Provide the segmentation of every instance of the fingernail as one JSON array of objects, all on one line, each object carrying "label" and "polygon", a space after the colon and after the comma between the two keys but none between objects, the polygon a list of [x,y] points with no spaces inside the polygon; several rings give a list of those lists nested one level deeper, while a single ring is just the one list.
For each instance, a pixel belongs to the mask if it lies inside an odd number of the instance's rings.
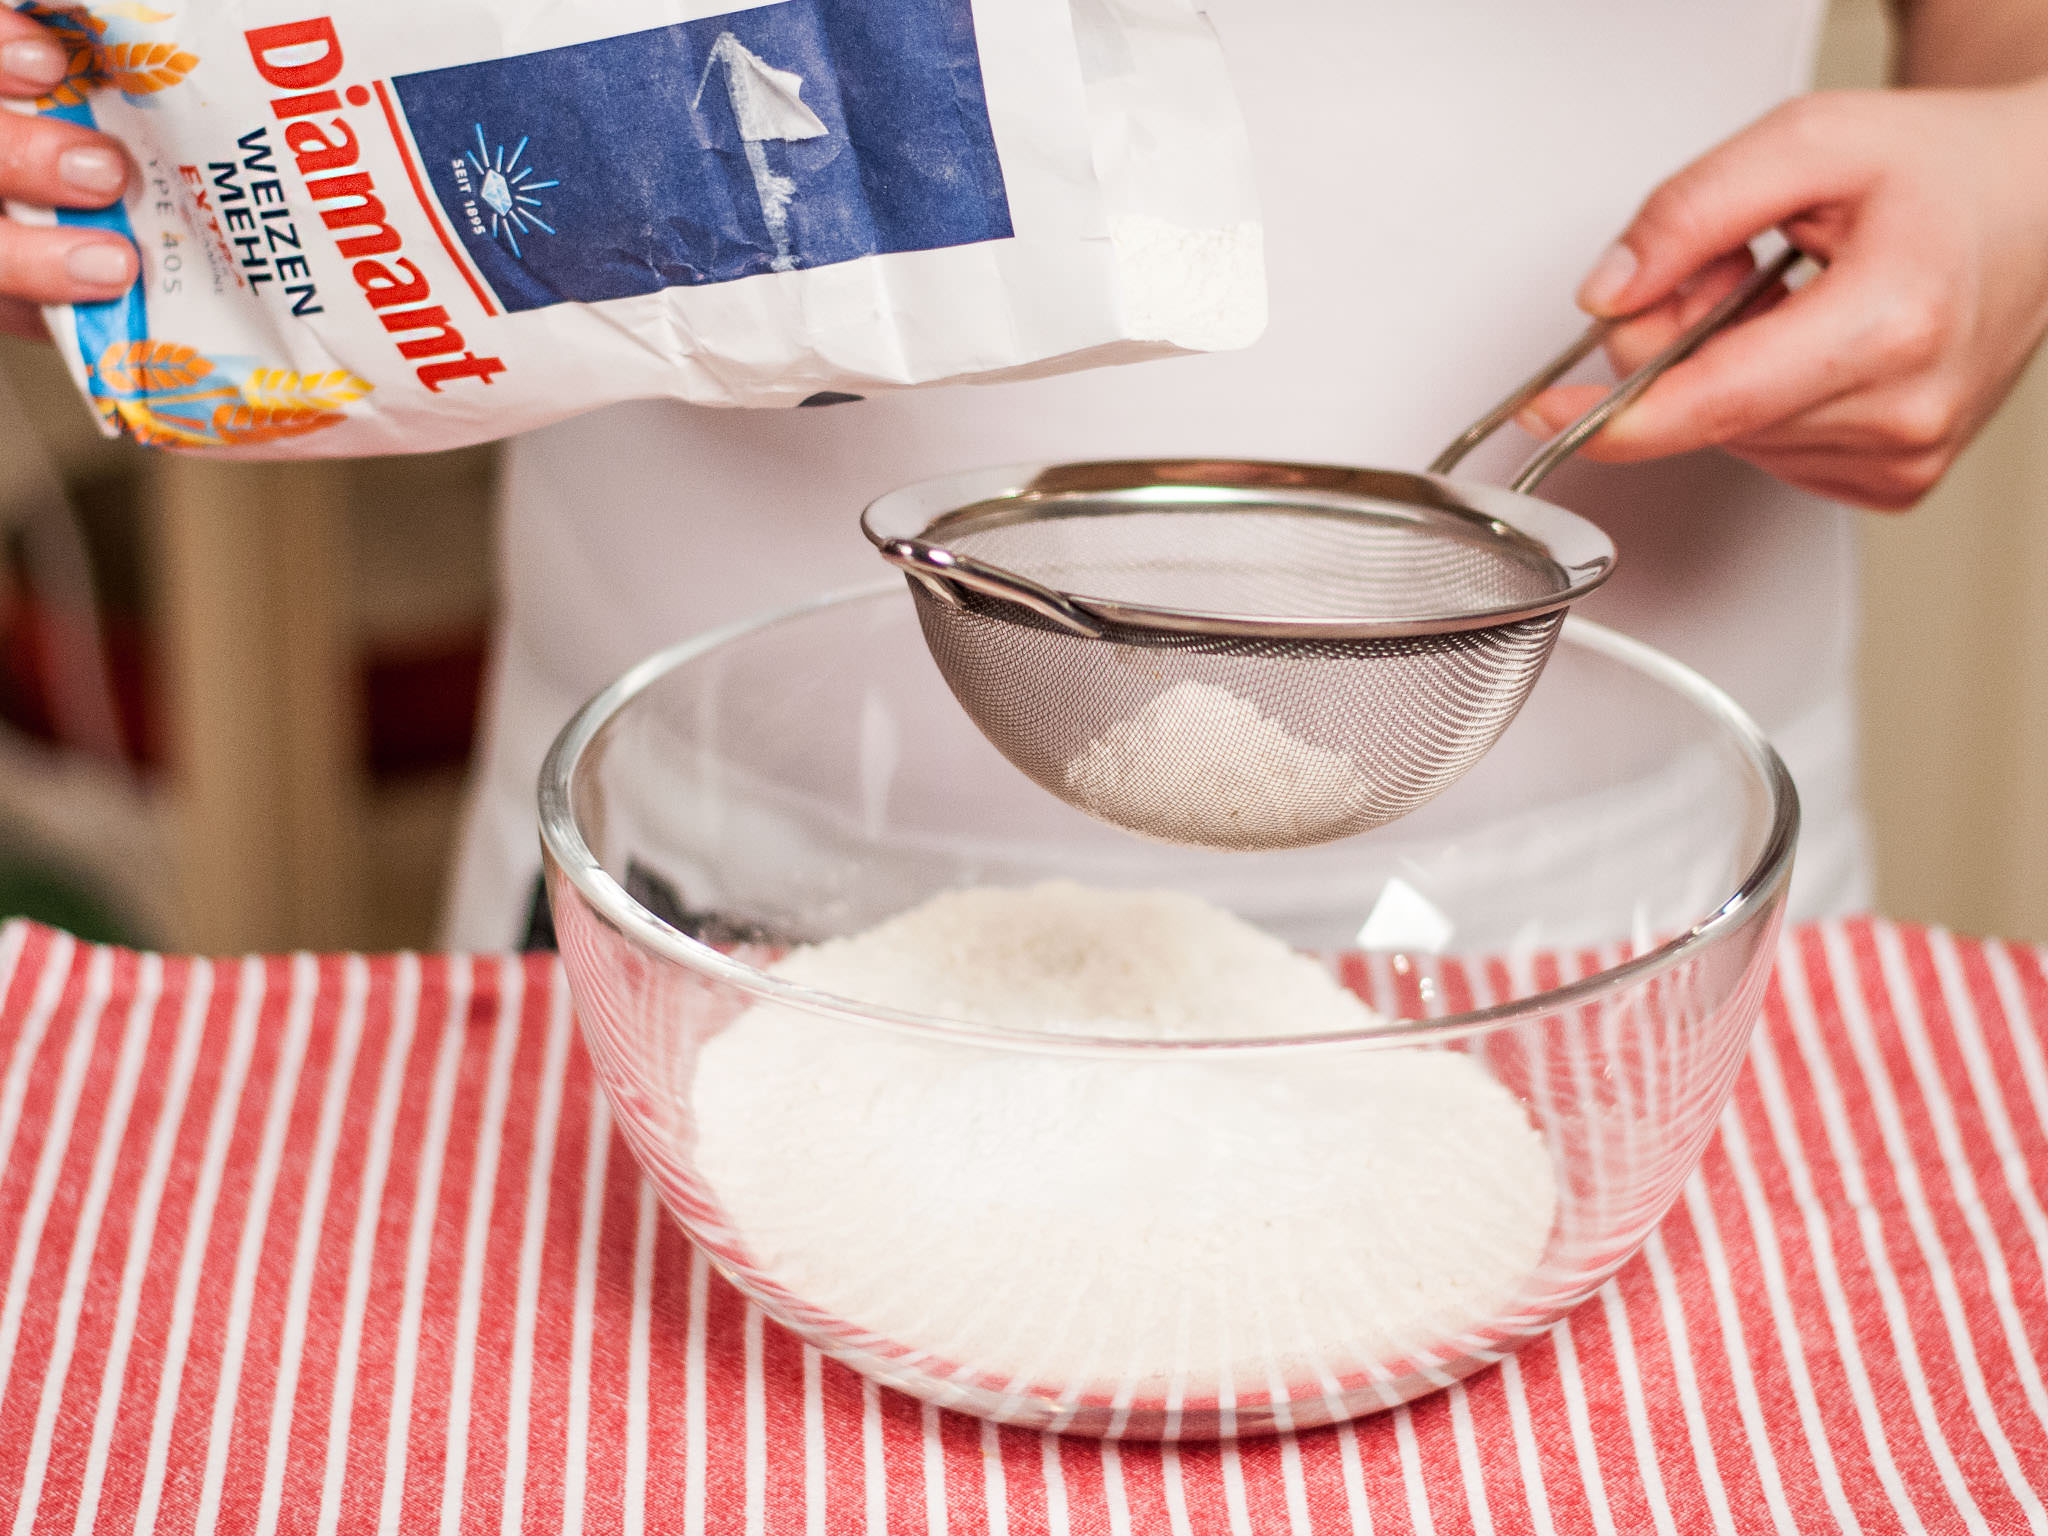
[{"label": "fingernail", "polygon": [[1591,312],[1608,313],[1614,309],[1639,269],[1638,257],[1627,245],[1617,242],[1603,254],[1583,283],[1578,295],[1578,305]]},{"label": "fingernail", "polygon": [[1536,438],[1549,438],[1552,434],[1552,428],[1531,406],[1518,413],[1515,419],[1516,423],[1523,431]]},{"label": "fingernail", "polygon": [[63,151],[58,160],[59,173],[69,187],[82,194],[97,197],[112,196],[124,188],[127,178],[127,164],[119,152],[106,146],[79,146]]},{"label": "fingernail", "polygon": [[103,240],[94,240],[75,245],[66,257],[66,269],[70,277],[81,284],[97,287],[124,287],[131,282],[134,274],[134,261],[131,249],[125,245]]},{"label": "fingernail", "polygon": [[67,71],[67,59],[63,50],[54,44],[43,40],[29,39],[10,43],[0,48],[0,67],[17,79],[36,85],[52,85],[63,79]]}]

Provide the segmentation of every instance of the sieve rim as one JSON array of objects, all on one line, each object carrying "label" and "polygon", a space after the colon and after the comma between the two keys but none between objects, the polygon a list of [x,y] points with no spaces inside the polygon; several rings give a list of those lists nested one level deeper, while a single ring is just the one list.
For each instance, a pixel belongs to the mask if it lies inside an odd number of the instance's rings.
[{"label": "sieve rim", "polygon": [[[963,565],[1015,588],[1020,606],[1075,628],[1046,610],[1048,596],[1099,629],[1275,640],[1343,640],[1422,637],[1498,627],[1551,614],[1582,600],[1612,576],[1619,556],[1610,537],[1589,520],[1540,498],[1484,484],[1379,468],[1255,460],[1161,459],[1019,464],[932,478],[878,497],[861,513],[862,532],[881,553],[950,601],[960,601],[946,574]],[[1150,503],[1170,504],[1177,511],[1230,510],[1250,505],[1282,513],[1432,524],[1457,541],[1495,550],[1525,570],[1543,567],[1554,588],[1545,595],[1483,608],[1420,611],[1368,619],[1204,612],[1049,588],[1034,578],[977,556],[964,557],[944,546],[943,537],[1042,519],[1145,511]]]},{"label": "sieve rim", "polygon": [[644,950],[745,991],[755,999],[845,1023],[877,1027],[927,1040],[1045,1055],[1132,1058],[1256,1055],[1446,1043],[1476,1037],[1584,1004],[1668,972],[1737,929],[1780,896],[1789,882],[1801,822],[1798,792],[1784,762],[1758,726],[1721,688],[1653,647],[1582,618],[1567,616],[1559,642],[1580,644],[1670,687],[1725,729],[1762,780],[1772,807],[1772,824],[1759,853],[1724,902],[1682,932],[1640,955],[1590,975],[1516,1000],[1434,1018],[1392,1021],[1359,1030],[1286,1036],[1161,1039],[1068,1035],[966,1022],[873,1004],[789,982],[677,931],[636,900],[600,863],[575,820],[571,787],[583,756],[629,703],[667,674],[745,635],[825,608],[900,594],[895,580],[837,590],[699,635],[650,656],[590,699],[561,729],[544,760],[538,783],[539,830],[547,875],[568,882],[607,924]]}]

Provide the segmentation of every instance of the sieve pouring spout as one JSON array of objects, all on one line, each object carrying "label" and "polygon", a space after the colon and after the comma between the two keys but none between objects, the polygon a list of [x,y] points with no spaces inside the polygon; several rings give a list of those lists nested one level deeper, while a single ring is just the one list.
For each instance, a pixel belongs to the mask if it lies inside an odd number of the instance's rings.
[{"label": "sieve pouring spout", "polygon": [[881,541],[877,547],[883,558],[906,572],[931,595],[956,608],[963,605],[956,586],[1016,604],[1074,634],[1089,638],[1103,638],[1105,628],[1063,594],[1025,576],[919,539],[897,538]]}]

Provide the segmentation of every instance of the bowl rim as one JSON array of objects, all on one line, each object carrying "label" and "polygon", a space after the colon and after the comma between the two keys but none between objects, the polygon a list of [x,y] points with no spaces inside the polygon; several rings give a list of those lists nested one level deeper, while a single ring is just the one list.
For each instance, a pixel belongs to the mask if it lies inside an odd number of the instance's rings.
[{"label": "bowl rim", "polygon": [[561,727],[543,763],[538,780],[539,829],[545,859],[614,929],[660,956],[750,991],[766,1001],[940,1040],[1071,1054],[1140,1055],[1291,1051],[1309,1047],[1443,1043],[1585,1004],[1601,995],[1663,974],[1742,924],[1779,894],[1789,880],[1801,819],[1797,789],[1784,762],[1762,731],[1728,695],[1697,672],[1641,641],[1577,616],[1567,616],[1560,639],[1619,662],[1676,691],[1723,727],[1759,774],[1772,800],[1772,824],[1758,855],[1730,895],[1713,911],[1651,950],[1596,972],[1510,1001],[1432,1018],[1392,1020],[1362,1029],[1286,1036],[1149,1039],[1059,1034],[973,1023],[872,1004],[786,981],[674,929],[636,901],[600,863],[575,822],[570,787],[584,754],[626,705],[668,673],[746,635],[829,608],[870,600],[902,590],[888,578],[828,592],[692,636],[646,657],[592,697]]}]

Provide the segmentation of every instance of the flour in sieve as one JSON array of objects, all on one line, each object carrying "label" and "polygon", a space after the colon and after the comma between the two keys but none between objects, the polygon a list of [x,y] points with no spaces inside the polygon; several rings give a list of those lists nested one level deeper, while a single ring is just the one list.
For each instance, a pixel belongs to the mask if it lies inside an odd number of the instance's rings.
[{"label": "flour in sieve", "polygon": [[1110,726],[1066,764],[1063,777],[1070,796],[1100,818],[1171,841],[1213,843],[1223,839],[1249,846],[1280,846],[1312,839],[1363,801],[1371,787],[1346,756],[1300,739],[1234,692],[1208,683],[1185,679],[1160,693],[1134,714]]},{"label": "flour in sieve", "polygon": [[[696,1168],[742,1245],[769,1280],[845,1325],[1004,1384],[1095,1395],[1254,1393],[1319,1373],[1386,1372],[1511,1310],[1544,1252],[1556,1204],[1549,1158],[1523,1107],[1471,1056],[1452,1050],[1396,1049],[1132,1059],[957,1046],[763,1005],[742,1016],[704,1047],[692,1084]],[[1375,1018],[1315,960],[1192,896],[1054,885],[948,892],[863,934],[796,951],[775,969],[789,981],[883,1005],[1027,1031],[1166,1039],[1357,1031]]]},{"label": "flour in sieve", "polygon": [[1209,229],[1191,229],[1152,216],[1133,214],[1113,218],[1110,232],[1117,259],[1126,330],[1134,337],[1165,340],[1196,350],[1227,350],[1248,346],[1262,334],[1268,321],[1262,226],[1252,220]]}]

